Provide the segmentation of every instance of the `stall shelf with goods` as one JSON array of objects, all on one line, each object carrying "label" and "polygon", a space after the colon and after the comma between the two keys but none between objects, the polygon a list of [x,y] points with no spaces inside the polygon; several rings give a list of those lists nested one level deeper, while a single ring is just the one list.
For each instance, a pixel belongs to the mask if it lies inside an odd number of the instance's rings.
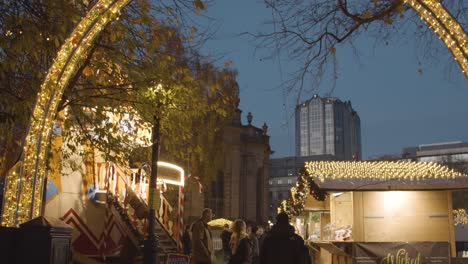
[{"label": "stall shelf with goods", "polygon": [[[374,260],[380,262],[387,255],[396,257],[400,249],[407,253],[409,258],[420,256],[429,259],[437,259],[455,257],[454,221],[452,211],[452,190],[468,189],[468,176],[464,173],[436,163],[397,161],[320,161],[307,163],[296,185],[292,188],[290,198],[283,202],[279,210],[287,212],[292,218],[292,223],[301,226],[315,226],[320,231],[314,230],[311,236],[311,228],[301,233],[306,239],[317,260],[323,263],[346,263],[346,258],[365,261]],[[313,212],[308,205],[312,203],[310,197],[319,202],[325,203],[321,209],[315,211],[320,213],[320,221],[307,221],[307,212]],[[369,248],[370,252],[376,252],[374,256],[357,255],[361,247]],[[430,247],[444,248],[444,250],[434,251]],[[329,223],[325,215],[329,212]]]}]

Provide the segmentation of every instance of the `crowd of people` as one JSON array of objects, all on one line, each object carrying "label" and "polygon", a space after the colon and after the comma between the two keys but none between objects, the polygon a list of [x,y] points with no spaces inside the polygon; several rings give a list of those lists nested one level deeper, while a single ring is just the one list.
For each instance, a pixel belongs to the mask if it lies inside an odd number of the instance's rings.
[{"label": "crowd of people", "polygon": [[[260,228],[254,224],[247,225],[245,221],[240,219],[235,220],[231,226],[225,224],[220,236],[222,243],[223,264],[310,264],[311,261],[308,250],[304,243],[303,238],[296,234],[293,226],[289,224],[289,219],[287,213],[279,213],[276,219],[276,223],[271,227]],[[208,222],[212,220],[213,214],[211,209],[207,208],[202,211],[202,216],[191,225],[186,227],[182,240],[184,250],[184,254],[191,256],[191,263],[198,264],[215,264],[214,257],[213,237]]]}]

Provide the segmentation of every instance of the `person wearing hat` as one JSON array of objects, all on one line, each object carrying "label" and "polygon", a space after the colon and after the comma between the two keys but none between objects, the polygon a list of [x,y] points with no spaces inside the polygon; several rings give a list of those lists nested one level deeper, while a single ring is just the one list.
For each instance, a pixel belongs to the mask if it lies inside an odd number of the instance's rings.
[{"label": "person wearing hat", "polygon": [[295,234],[294,227],[289,224],[289,216],[283,212],[277,215],[275,224],[265,238],[260,253],[260,264],[310,264],[311,262],[308,250],[304,243],[304,241],[299,235]]}]

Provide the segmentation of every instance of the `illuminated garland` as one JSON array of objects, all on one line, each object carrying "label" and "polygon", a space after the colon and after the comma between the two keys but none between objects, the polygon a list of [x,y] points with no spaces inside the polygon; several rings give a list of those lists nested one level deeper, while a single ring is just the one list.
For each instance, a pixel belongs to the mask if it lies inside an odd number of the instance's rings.
[{"label": "illuminated garland", "polygon": [[81,64],[86,60],[93,42],[106,25],[117,17],[118,13],[130,0],[99,0],[80,22],[62,46],[42,85],[37,97],[23,151],[24,155],[19,179],[12,173],[7,174],[7,194],[3,212],[2,221],[2,226],[12,226],[29,220],[40,215],[42,200],[42,190],[46,166],[46,153],[53,121],[63,92]]},{"label": "illuminated garland", "polygon": [[289,198],[281,202],[280,206],[277,210],[279,214],[279,212],[286,212],[290,217],[299,215],[303,211],[305,207],[306,201],[309,194],[313,196],[317,201],[324,201],[328,194],[324,191],[320,189],[318,185],[313,182],[313,181],[308,175],[306,170],[302,169],[299,177],[295,186],[291,188]]},{"label": "illuminated garland", "polygon": [[310,193],[316,201],[325,201],[326,197],[327,199],[328,194],[327,192],[319,188],[319,186],[310,178],[309,177]]},{"label": "illuminated garland", "polygon": [[382,181],[393,180],[408,180],[439,179],[454,179],[460,177],[468,177],[468,175],[449,168],[438,163],[426,162],[387,161],[315,161],[306,163],[306,167],[307,173],[322,182],[327,179],[335,180],[342,179],[362,179]]},{"label": "illuminated garland", "polygon": [[468,78],[468,36],[464,30],[458,22],[438,0],[404,0],[404,2],[414,9],[419,14],[421,18],[438,36],[444,43],[450,51],[461,68],[464,75]]},{"label": "illuminated garland", "polygon": [[454,225],[467,225],[468,223],[468,216],[465,210],[466,209],[455,209],[457,210],[453,210]]}]

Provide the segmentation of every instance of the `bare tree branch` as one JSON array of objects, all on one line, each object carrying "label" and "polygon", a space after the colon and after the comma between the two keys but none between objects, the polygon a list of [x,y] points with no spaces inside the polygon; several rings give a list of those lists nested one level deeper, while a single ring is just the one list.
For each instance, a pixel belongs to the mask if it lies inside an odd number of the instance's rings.
[{"label": "bare tree branch", "polygon": [[[418,34],[420,39],[430,39],[430,43],[434,42],[434,34],[419,18],[410,7],[404,5],[403,0],[287,0],[283,1],[273,0],[264,0],[267,7],[272,9],[272,20],[273,30],[268,32],[244,33],[257,39],[258,47],[271,50],[271,57],[286,58],[300,62],[302,66],[297,71],[289,72],[292,76],[283,84],[289,93],[295,91],[296,95],[300,95],[305,86],[310,87],[319,87],[322,80],[328,76],[334,81],[338,78],[337,69],[337,49],[344,45],[352,45],[353,41],[363,34],[373,37],[375,41],[387,45],[389,40],[393,36],[398,36],[402,39],[411,38]],[[461,0],[441,0],[442,4],[449,9],[462,26],[466,26],[468,22],[466,11],[468,7],[468,2]],[[436,52],[433,46],[423,42],[427,49],[422,55],[427,58],[427,51]]]}]

